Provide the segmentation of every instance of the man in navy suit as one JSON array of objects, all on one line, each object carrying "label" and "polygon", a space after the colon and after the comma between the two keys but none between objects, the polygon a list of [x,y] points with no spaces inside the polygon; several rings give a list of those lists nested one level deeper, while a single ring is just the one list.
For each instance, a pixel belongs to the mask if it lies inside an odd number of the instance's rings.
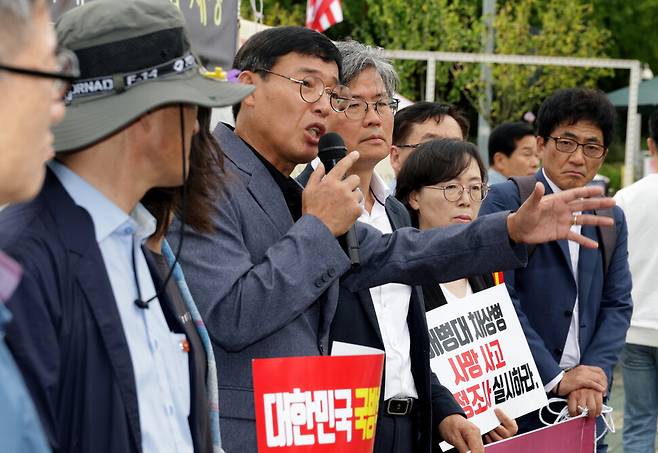
[{"label": "man in navy suit", "polygon": [[[622,210],[616,206],[612,212],[615,222],[615,242],[606,250],[586,249],[571,241],[561,240],[539,245],[532,251],[526,268],[506,272],[505,280],[513,297],[518,300],[531,328],[525,331],[547,392],[567,398],[570,415],[577,415],[579,408],[587,408],[589,416],[598,416],[611,383],[612,371],[622,349],[632,310],[631,281],[627,258],[627,226]],[[535,176],[549,194],[587,185],[594,177],[602,164],[613,136],[615,110],[602,92],[585,89],[566,89],[557,91],[542,104],[537,119],[537,142],[544,159],[543,166]],[[519,187],[513,180],[493,186],[481,209],[481,215],[499,211],[517,209],[521,203]],[[576,212],[572,231],[602,242],[603,229],[575,225],[579,216]],[[542,426],[535,413],[519,421],[520,432],[524,432]]]}]

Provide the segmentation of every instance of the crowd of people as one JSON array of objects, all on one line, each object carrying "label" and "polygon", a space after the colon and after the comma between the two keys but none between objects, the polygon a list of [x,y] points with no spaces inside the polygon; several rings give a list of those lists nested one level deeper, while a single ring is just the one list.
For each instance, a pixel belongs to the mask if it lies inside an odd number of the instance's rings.
[{"label": "crowd of people", "polygon": [[[421,101],[397,112],[398,74],[378,49],[353,41],[333,42],[324,35],[301,27],[277,27],[254,34],[239,50],[234,61],[239,84],[207,77],[190,46],[182,14],[169,0],[96,0],[65,13],[52,28],[45,0],[0,0],[0,116],[2,120],[0,173],[0,251],[0,450],[10,452],[256,452],[257,448],[252,363],[255,358],[330,355],[335,341],[385,350],[374,452],[435,452],[445,440],[461,452],[484,452],[484,445],[541,427],[537,411],[515,420],[496,408],[500,426],[482,434],[430,369],[426,312],[496,285],[492,273],[502,273],[547,393],[565,399],[570,414],[598,417],[610,393],[613,369],[621,354],[627,397],[624,440],[626,452],[653,452],[658,394],[656,373],[658,316],[655,309],[650,225],[653,176],[619,192],[617,198],[624,211],[590,183],[602,165],[613,135],[616,111],[601,91],[579,88],[560,89],[542,102],[534,129],[525,123],[501,124],[490,136],[488,170],[476,146],[468,142],[469,121],[452,105]],[[328,172],[317,157],[319,138],[329,132],[339,133],[350,152]],[[338,239],[355,225],[361,263],[354,267]],[[211,108],[233,106],[235,127],[221,123],[210,131]],[[389,188],[374,168],[389,156],[396,177]],[[658,141],[658,114],[651,121],[650,150]],[[638,309],[631,320],[631,272]],[[290,176],[298,165],[306,166],[296,179]]]}]

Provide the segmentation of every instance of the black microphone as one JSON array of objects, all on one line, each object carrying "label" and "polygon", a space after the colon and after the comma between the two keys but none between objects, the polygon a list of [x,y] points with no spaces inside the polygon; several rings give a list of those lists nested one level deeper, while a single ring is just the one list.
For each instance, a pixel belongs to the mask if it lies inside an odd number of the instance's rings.
[{"label": "black microphone", "polygon": [[[326,173],[330,172],[333,168],[342,158],[346,156],[347,152],[343,139],[338,133],[330,132],[320,137],[318,148],[319,151],[318,156],[325,168]],[[346,233],[342,236],[339,239],[345,251],[348,256],[353,267],[360,265],[359,246],[355,225],[352,225]]]}]

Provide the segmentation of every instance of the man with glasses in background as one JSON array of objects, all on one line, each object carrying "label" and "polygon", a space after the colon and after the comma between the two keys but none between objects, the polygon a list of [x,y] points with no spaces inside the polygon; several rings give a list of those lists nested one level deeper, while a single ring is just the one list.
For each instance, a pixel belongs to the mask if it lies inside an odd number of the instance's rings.
[{"label": "man with glasses in background", "polygon": [[[375,452],[427,452],[436,448],[441,439],[446,439],[461,450],[480,451],[483,447],[479,430],[465,419],[462,409],[454,399],[450,391],[440,384],[429,366],[429,340],[422,293],[420,288],[403,284],[406,279],[401,277],[394,280],[400,283],[388,283],[365,290],[341,292],[330,334],[330,341],[359,344],[385,351],[386,355],[378,419]],[[386,235],[400,228],[412,226],[406,207],[394,197],[388,195],[389,190],[375,170],[375,166],[389,155],[395,114],[399,101],[393,97],[399,82],[397,74],[391,63],[382,56],[381,50],[353,41],[335,43],[343,55],[343,79],[350,90],[352,97],[344,113],[333,115],[328,128],[342,135],[348,149],[357,149],[361,156],[349,171],[360,177],[360,190],[365,195],[359,222],[370,225]],[[416,277],[416,281],[435,282],[435,274],[427,272]],[[438,123],[431,115],[420,123],[430,120],[432,124],[427,133],[434,134]],[[510,420],[510,433],[517,431],[514,422]]]},{"label": "man with glasses in background", "polygon": [[449,104],[421,101],[402,109],[395,114],[393,130],[393,143],[390,156],[392,167],[396,176],[410,153],[422,143],[438,138],[452,138],[462,140],[467,140],[470,126],[469,122],[455,105]]},{"label": "man with glasses in background", "polygon": [[[51,126],[61,120],[64,114],[63,92],[77,74],[75,58],[68,52],[56,53],[57,43],[45,0],[0,0],[0,121],[0,205],[28,200],[37,194],[43,183],[45,172],[45,162],[53,156]],[[50,451],[40,422],[21,375],[4,341],[5,330],[12,327],[12,316],[4,304],[11,296],[21,279],[21,266],[0,251],[0,421],[0,451],[8,453],[29,452],[40,453]],[[2,248],[6,246],[7,237],[0,237]]]},{"label": "man with glasses in background", "polygon": [[[359,291],[341,291],[335,317],[330,331],[330,342],[355,343],[385,351],[385,363],[375,441],[375,452],[427,452],[443,438],[462,448],[478,451],[483,448],[479,430],[463,417],[463,411],[448,389],[441,385],[429,366],[428,345],[429,341],[422,294],[418,288],[398,283],[389,283]],[[341,134],[348,150],[359,150],[359,160],[350,168],[350,173],[358,175],[364,199],[359,220],[388,235],[398,228],[411,226],[406,208],[389,193],[389,189],[375,170],[375,166],[390,154],[394,117],[399,101],[393,97],[400,80],[391,63],[382,56],[381,50],[353,41],[336,42],[343,58],[343,79],[352,95],[343,114],[333,115],[329,123],[329,130]]]},{"label": "man with glasses in background", "polygon": [[[614,229],[577,225],[579,216],[589,212],[574,213],[572,231],[599,241],[599,249],[586,249],[571,241],[559,240],[529,248],[529,262],[526,268],[505,272],[505,281],[513,297],[517,299],[535,334],[526,332],[529,344],[546,390],[550,395],[567,398],[570,415],[575,416],[584,408],[590,417],[599,416],[611,384],[612,372],[623,346],[632,311],[631,286],[627,247],[627,226],[622,210],[616,206],[609,214],[615,221]],[[480,216],[503,210],[515,210],[523,202],[529,181],[530,189],[539,181],[548,193],[559,193],[566,190],[585,186],[593,179],[603,162],[612,138],[616,115],[613,106],[601,91],[577,88],[559,90],[544,101],[537,116],[537,145],[543,156],[543,167],[534,175],[511,180],[492,187],[480,210]],[[543,426],[535,412],[517,420],[521,433]],[[600,434],[604,424],[599,418],[596,431]],[[606,451],[602,440],[597,451]]]}]

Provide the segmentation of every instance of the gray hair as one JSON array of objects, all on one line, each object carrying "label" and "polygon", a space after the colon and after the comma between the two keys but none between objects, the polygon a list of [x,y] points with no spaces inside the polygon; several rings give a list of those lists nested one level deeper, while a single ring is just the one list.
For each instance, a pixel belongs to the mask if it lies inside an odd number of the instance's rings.
[{"label": "gray hair", "polygon": [[31,25],[35,8],[40,5],[46,6],[43,0],[0,0],[0,58],[4,59],[21,50],[16,48],[21,45],[28,36],[29,26]]},{"label": "gray hair", "polygon": [[400,83],[399,77],[390,61],[383,56],[381,48],[369,46],[353,40],[341,41],[335,43],[343,58],[342,76],[342,80],[345,85],[349,85],[360,73],[369,68],[373,67],[383,80],[384,86],[389,96],[393,96],[397,89]]}]

